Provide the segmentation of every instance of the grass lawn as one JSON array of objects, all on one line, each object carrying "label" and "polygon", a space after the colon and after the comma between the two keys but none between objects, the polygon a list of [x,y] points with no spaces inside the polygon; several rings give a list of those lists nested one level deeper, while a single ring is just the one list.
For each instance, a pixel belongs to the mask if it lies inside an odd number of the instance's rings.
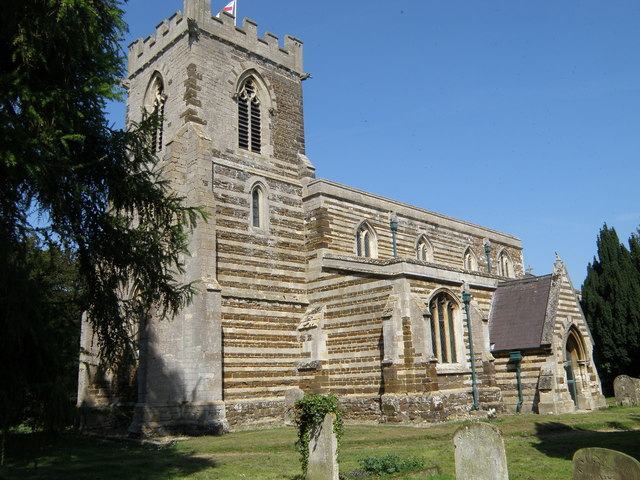
[{"label": "grass lawn", "polygon": [[[270,479],[293,480],[301,473],[298,456],[293,447],[296,436],[294,427],[240,432],[220,437],[201,437],[182,440],[160,447],[127,442],[113,442],[68,433],[54,442],[36,434],[12,434],[7,437],[5,466],[0,468],[0,479],[78,479],[104,480],[111,479],[136,480],[167,479]],[[569,480],[571,476],[571,459],[575,450],[591,445],[622,451],[640,460],[640,407],[613,407],[606,410],[590,413],[544,416],[530,414],[503,416],[491,421],[501,429],[505,438],[510,480]],[[416,456],[424,459],[426,466],[437,466],[440,472],[438,476],[417,475],[410,478],[455,479],[454,457],[452,437],[459,424],[447,424],[424,427],[374,426],[347,425],[342,443],[340,459],[341,472],[346,475],[359,469],[358,459],[374,455],[396,454],[402,457]]]}]

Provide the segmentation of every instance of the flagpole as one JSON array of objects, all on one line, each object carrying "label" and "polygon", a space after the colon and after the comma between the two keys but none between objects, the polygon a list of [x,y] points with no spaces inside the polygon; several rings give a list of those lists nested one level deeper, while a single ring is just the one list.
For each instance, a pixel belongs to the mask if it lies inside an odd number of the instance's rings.
[{"label": "flagpole", "polygon": [[235,0],[234,5],[234,26],[237,26],[237,8],[238,0]]}]

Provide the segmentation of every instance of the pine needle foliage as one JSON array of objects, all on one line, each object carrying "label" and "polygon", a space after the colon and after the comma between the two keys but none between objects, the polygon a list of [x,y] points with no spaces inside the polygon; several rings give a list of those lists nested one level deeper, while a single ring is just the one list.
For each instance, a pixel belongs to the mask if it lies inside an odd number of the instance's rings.
[{"label": "pine needle foliage", "polygon": [[[78,280],[82,285],[81,306],[94,326],[103,360],[112,365],[135,350],[135,326],[152,311],[169,318],[191,301],[195,285],[179,281],[189,233],[205,215],[201,208],[186,207],[163,178],[150,138],[160,120],[154,113],[124,131],[111,128],[105,114],[106,102],[123,96],[119,83],[125,72],[124,56],[120,44],[126,29],[119,0],[21,0],[4,9],[0,35],[0,249],[0,359],[5,381],[0,392],[0,408],[3,412],[14,401],[10,391],[28,380],[25,371],[31,358],[21,357],[18,349],[27,343],[47,341],[32,334],[47,311],[47,299],[36,298],[26,242],[33,234],[48,247],[71,252],[77,267]],[[3,415],[1,427],[20,421],[20,415]]]},{"label": "pine needle foliage", "polygon": [[587,266],[587,276],[582,287],[582,299],[581,304],[595,342],[594,358],[605,389],[610,392],[614,378],[622,373],[636,377],[640,376],[640,367],[638,363],[640,356],[640,245],[637,235],[632,235],[629,240],[630,250],[621,243],[614,228],[610,228],[605,224],[600,231],[597,241],[597,257]]}]

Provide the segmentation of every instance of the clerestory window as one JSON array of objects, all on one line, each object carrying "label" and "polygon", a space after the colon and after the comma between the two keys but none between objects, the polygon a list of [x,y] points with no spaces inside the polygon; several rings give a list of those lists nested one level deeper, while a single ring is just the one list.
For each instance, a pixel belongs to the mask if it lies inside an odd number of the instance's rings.
[{"label": "clerestory window", "polygon": [[431,335],[433,352],[439,363],[446,364],[457,363],[459,360],[459,352],[457,351],[456,326],[459,310],[458,304],[448,293],[442,292],[432,298],[429,306],[431,317]]},{"label": "clerestory window", "polygon": [[417,243],[416,250],[416,254],[417,260],[424,262],[433,262],[433,250],[430,243],[423,234],[419,239]]},{"label": "clerestory window", "polygon": [[261,135],[261,107],[257,92],[255,81],[250,77],[244,81],[238,95],[238,132],[239,136],[238,140],[240,148],[248,150],[255,153],[260,153],[262,144]]},{"label": "clerestory window", "polygon": [[463,266],[464,270],[471,271],[478,271],[478,263],[476,255],[469,246],[465,251],[463,255]]},{"label": "clerestory window", "polygon": [[372,228],[366,223],[361,224],[356,233],[356,254],[362,257],[377,258],[377,242],[375,234]]},{"label": "clerestory window", "polygon": [[498,257],[498,274],[505,277],[513,277],[514,275],[513,265],[511,260],[508,254],[505,250],[502,250]]}]

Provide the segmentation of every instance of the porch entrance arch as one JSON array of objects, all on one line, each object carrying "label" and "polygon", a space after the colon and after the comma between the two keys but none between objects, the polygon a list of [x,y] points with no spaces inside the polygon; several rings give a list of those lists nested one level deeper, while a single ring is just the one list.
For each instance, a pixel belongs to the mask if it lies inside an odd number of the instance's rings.
[{"label": "porch entrance arch", "polygon": [[585,359],[584,344],[580,334],[573,325],[569,330],[565,343],[564,356],[564,365],[566,376],[568,389],[576,409],[578,407],[578,397],[581,392],[583,383],[583,367],[585,364]]}]

